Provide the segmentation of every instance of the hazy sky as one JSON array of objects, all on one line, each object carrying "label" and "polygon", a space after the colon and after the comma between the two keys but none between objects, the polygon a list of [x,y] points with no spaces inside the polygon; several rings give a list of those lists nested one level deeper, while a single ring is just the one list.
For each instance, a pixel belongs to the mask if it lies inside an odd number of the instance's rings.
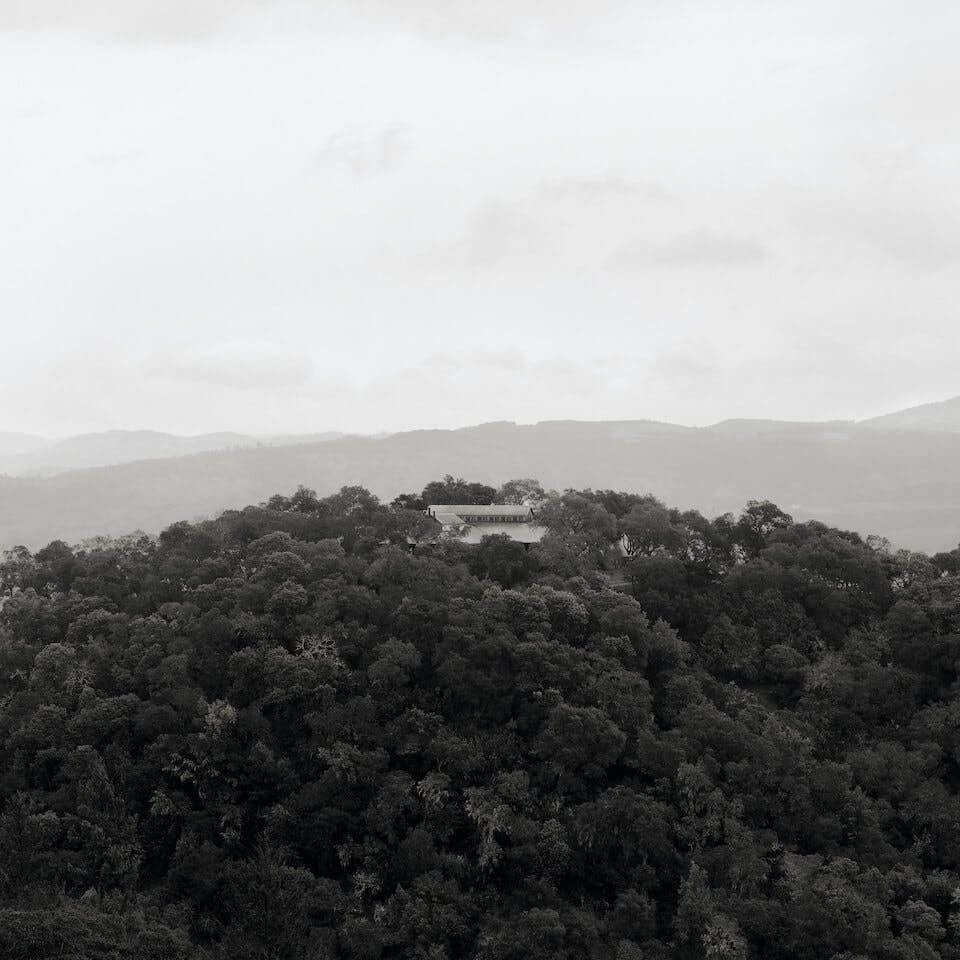
[{"label": "hazy sky", "polygon": [[652,418],[699,424],[737,415],[804,419],[866,416],[960,393],[960,56],[960,5],[954,0],[699,0],[314,0],[0,0],[0,429],[59,434],[118,427],[203,431],[391,430],[495,420]]}]

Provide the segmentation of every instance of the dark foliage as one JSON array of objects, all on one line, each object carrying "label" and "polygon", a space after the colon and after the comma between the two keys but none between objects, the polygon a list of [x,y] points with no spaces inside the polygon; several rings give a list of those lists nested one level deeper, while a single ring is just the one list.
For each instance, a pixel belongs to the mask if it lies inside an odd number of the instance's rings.
[{"label": "dark foliage", "polygon": [[815,523],[797,523],[772,504],[751,502],[738,519],[672,510],[652,498],[607,491],[568,491],[548,498],[540,514],[551,532],[530,552],[502,536],[473,547],[431,539],[417,510],[424,498],[518,502],[540,486],[520,480],[498,491],[448,477],[386,508],[360,487],[321,499],[307,489],[200,524],[177,523],[160,535],[8,552],[0,568],[0,956],[7,958],[234,958],[678,960],[930,960],[960,957],[960,550],[929,559]]},{"label": "dark foliage", "polygon": [[396,508],[422,510],[431,505],[440,504],[489,504],[499,499],[497,488],[477,482],[468,482],[461,478],[456,478],[448,474],[438,481],[432,481],[426,485],[420,494],[411,493],[401,494],[393,500],[391,505]]}]

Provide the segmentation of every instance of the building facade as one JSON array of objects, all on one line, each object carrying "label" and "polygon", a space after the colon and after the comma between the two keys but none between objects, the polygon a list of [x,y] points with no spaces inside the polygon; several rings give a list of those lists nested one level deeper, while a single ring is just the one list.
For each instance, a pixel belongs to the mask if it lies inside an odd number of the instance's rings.
[{"label": "building facade", "polygon": [[458,505],[438,504],[428,506],[426,514],[440,525],[438,532],[441,536],[453,538],[462,542],[478,544],[485,535],[505,535],[518,542],[527,545],[541,541],[547,529],[537,523],[534,510],[530,506],[502,504],[479,505],[475,504]]}]

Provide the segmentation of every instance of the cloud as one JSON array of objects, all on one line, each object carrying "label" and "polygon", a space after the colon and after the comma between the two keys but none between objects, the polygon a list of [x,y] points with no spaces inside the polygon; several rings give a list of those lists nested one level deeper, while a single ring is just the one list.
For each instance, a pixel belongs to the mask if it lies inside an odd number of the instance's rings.
[{"label": "cloud", "polygon": [[912,184],[895,184],[869,196],[840,195],[832,191],[801,197],[794,210],[794,220],[801,229],[817,235],[839,238],[841,242],[869,250],[908,266],[936,269],[960,264],[960,228],[956,204],[939,195],[932,196]]},{"label": "cloud", "polygon": [[575,361],[552,359],[533,365],[531,380],[540,382],[543,388],[553,392],[561,391],[568,395],[574,395],[582,397],[594,396],[601,392],[603,385],[603,367],[600,363],[586,364]]},{"label": "cloud", "polygon": [[351,22],[362,27],[388,27],[419,36],[442,40],[452,38],[491,41],[511,37],[542,39],[543,35],[583,34],[586,30],[597,29],[604,19],[630,7],[625,0],[596,0],[588,8],[576,0],[557,0],[547,16],[538,0],[489,0],[481,5],[470,0],[368,0],[362,4],[351,0],[243,0],[0,0],[0,28],[53,31],[113,39],[181,41],[201,40],[216,35],[250,13],[274,22],[289,18],[299,28],[328,34],[330,30]]},{"label": "cloud", "polygon": [[881,251],[902,262],[922,267],[937,268],[951,267],[960,263],[960,230],[953,224],[941,224],[929,229],[915,229],[916,225],[910,225],[906,229],[902,227],[873,236],[872,241]]},{"label": "cloud", "polygon": [[665,189],[656,184],[616,177],[542,180],[532,192],[515,201],[491,200],[478,207],[466,222],[459,236],[434,248],[426,259],[436,266],[461,269],[510,268],[524,269],[563,261],[570,269],[577,270],[596,263],[597,251],[611,242],[608,235],[633,222],[633,211],[621,208],[626,202],[669,204],[674,200]]},{"label": "cloud", "polygon": [[49,116],[50,112],[49,107],[36,104],[14,110],[11,117],[17,122],[28,123]]},{"label": "cloud", "polygon": [[430,258],[438,265],[471,269],[482,268],[540,259],[553,248],[553,238],[545,222],[521,209],[502,202],[490,202],[478,209],[467,225],[462,235],[450,243],[437,249]]},{"label": "cloud", "polygon": [[85,158],[84,162],[88,165],[95,167],[112,168],[120,168],[134,163],[138,160],[140,155],[135,151],[117,151],[101,151],[91,154]]},{"label": "cloud", "polygon": [[[589,362],[567,362],[564,357],[536,359],[539,350],[525,349],[522,340],[500,344],[504,355],[512,351],[512,358],[482,352],[475,357],[471,348],[460,345],[447,353],[428,355],[420,361],[399,362],[394,370],[373,376],[363,385],[349,411],[353,417],[363,407],[364,432],[394,431],[400,429],[455,428],[483,422],[506,420],[529,423],[542,419],[572,419],[588,417],[611,391],[607,371]],[[582,405],[592,403],[588,411]],[[474,342],[485,342],[482,336]]]},{"label": "cloud", "polygon": [[256,0],[0,0],[0,27],[85,34],[99,37],[144,40],[156,39],[177,41],[203,39],[218,32],[231,19],[257,9]]},{"label": "cloud", "polygon": [[309,359],[294,350],[265,341],[229,341],[201,347],[191,347],[180,351],[168,350],[151,355],[144,363],[144,371],[152,376],[223,387],[246,389],[277,389],[301,387],[309,384],[315,372]]},{"label": "cloud", "polygon": [[614,253],[611,263],[615,267],[623,269],[647,266],[689,267],[726,266],[748,266],[765,259],[766,252],[760,243],[752,237],[731,235],[708,230],[702,230],[678,235],[665,241],[650,241],[638,238],[627,242]]},{"label": "cloud", "polygon": [[541,198],[552,201],[572,201],[597,202],[610,199],[625,200],[636,200],[659,203],[672,202],[674,198],[662,185],[619,177],[601,177],[595,178],[549,180],[541,182],[538,193]]},{"label": "cloud", "polygon": [[397,168],[409,150],[409,133],[407,125],[394,123],[372,131],[353,126],[344,128],[331,136],[312,159],[312,168],[342,167],[359,176],[390,171]]},{"label": "cloud", "polygon": [[596,31],[609,38],[611,19],[633,7],[628,0],[594,0],[589,5],[578,0],[555,0],[547,7],[539,0],[486,0],[482,4],[472,0],[369,0],[361,5],[352,0],[345,0],[346,4],[371,21],[381,24],[387,23],[419,36],[442,39],[459,38],[483,42],[498,41],[508,38],[526,39],[542,44],[545,39],[568,36],[582,42],[585,35]]}]

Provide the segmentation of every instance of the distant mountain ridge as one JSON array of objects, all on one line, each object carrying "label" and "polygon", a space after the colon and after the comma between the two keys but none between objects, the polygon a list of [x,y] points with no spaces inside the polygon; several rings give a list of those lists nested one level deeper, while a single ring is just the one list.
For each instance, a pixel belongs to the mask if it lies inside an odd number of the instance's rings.
[{"label": "distant mountain ridge", "polygon": [[305,483],[324,495],[348,484],[362,484],[384,499],[416,490],[447,472],[490,484],[530,475],[555,488],[591,486],[652,493],[671,504],[712,515],[739,510],[748,499],[771,499],[800,519],[817,519],[866,534],[877,533],[902,546],[931,551],[951,549],[960,541],[960,397],[861,421],[804,422],[734,419],[699,428],[648,420],[596,421],[557,420],[525,425],[503,420],[455,430],[428,429],[368,437],[331,433],[258,436],[225,432],[186,437],[154,431],[111,431],[56,440],[0,432],[0,550],[19,543],[35,548],[57,538],[73,542],[98,534],[120,535],[139,529],[155,533],[172,522],[244,506]]},{"label": "distant mountain ridge", "polygon": [[777,434],[794,436],[803,435],[842,436],[857,428],[855,421],[781,421],[754,419],[730,419],[700,429],[713,434],[732,437],[769,436]]},{"label": "distant mountain ridge", "polygon": [[12,476],[48,476],[73,470],[115,465],[141,460],[162,459],[218,450],[308,442],[318,442],[343,436],[338,432],[262,437],[226,431],[193,436],[184,436],[149,430],[113,430],[79,435],[56,440],[22,434],[0,434],[0,473]]},{"label": "distant mountain ridge", "polygon": [[502,422],[455,430],[419,430],[378,438],[348,436],[316,443],[243,447],[30,478],[0,478],[0,548],[20,543],[35,548],[57,538],[73,543],[96,534],[120,535],[140,529],[154,534],[171,523],[263,501],[276,492],[291,492],[301,483],[327,495],[345,485],[361,484],[386,501],[402,492],[419,491],[429,481],[448,473],[497,486],[512,477],[537,477],[547,488],[592,487],[651,493],[673,506],[697,509],[709,516],[740,510],[748,499],[771,499],[799,519],[815,519],[862,533],[886,535],[895,545],[930,551],[952,549],[960,540],[960,435],[922,430],[882,430],[854,424],[778,424],[775,429],[725,425],[707,428],[674,427],[647,421],[596,422],[554,421],[531,425]]},{"label": "distant mountain ridge", "polygon": [[[56,439],[15,432],[0,432],[0,476],[50,476],[73,470],[115,465],[150,459],[163,459],[213,451],[262,446],[272,447],[329,441],[346,437],[346,433],[334,431],[303,434],[249,434],[227,431],[187,436],[152,430],[110,430]],[[573,424],[589,423],[609,437],[622,439],[701,432],[716,436],[733,437],[788,435],[819,435],[840,438],[858,427],[889,429],[912,429],[960,432],[960,396],[943,402],[931,403],[860,421],[786,421],[751,418],[729,419],[701,428],[651,420],[591,421],[556,420],[539,422],[536,426],[544,432],[563,430]],[[504,425],[518,426],[510,421],[497,421],[468,428],[486,432],[495,431]],[[372,439],[382,439],[392,434],[380,433]]]},{"label": "distant mountain ridge", "polygon": [[889,429],[914,429],[937,430],[952,432],[960,432],[960,396],[945,400],[923,404],[918,406],[861,421],[865,426]]}]

